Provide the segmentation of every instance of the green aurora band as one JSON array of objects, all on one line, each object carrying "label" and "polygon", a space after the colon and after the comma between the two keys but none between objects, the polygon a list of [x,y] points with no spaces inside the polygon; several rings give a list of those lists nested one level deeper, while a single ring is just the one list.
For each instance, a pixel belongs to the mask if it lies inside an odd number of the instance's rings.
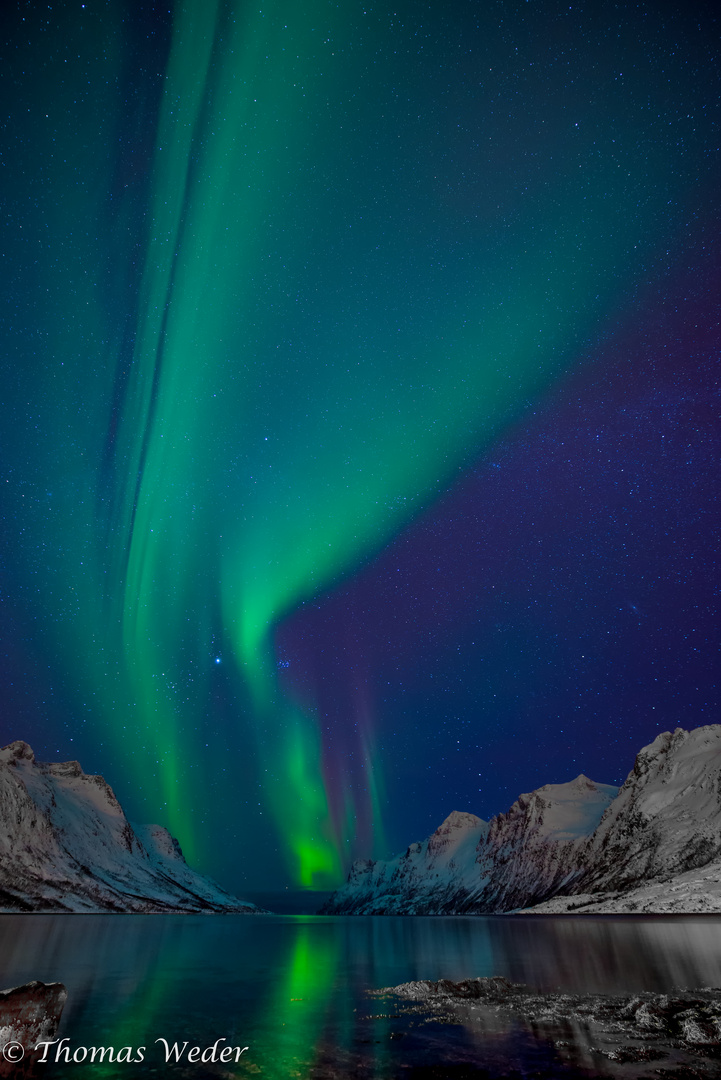
[{"label": "green aurora band", "polygon": [[[688,182],[682,150],[655,149],[654,112],[633,110],[649,93],[644,66],[627,78],[617,109],[596,110],[591,92],[618,60],[577,56],[584,92],[528,82],[515,118],[514,169],[500,167],[496,153],[509,117],[494,117],[481,83],[475,113],[462,118],[480,194],[453,216],[443,198],[442,149],[451,136],[450,115],[438,113],[443,78],[418,54],[398,57],[388,43],[387,18],[363,13],[355,4],[272,0],[261,9],[230,0],[174,2],[167,60],[152,126],[152,97],[134,114],[141,130],[153,132],[142,216],[138,192],[117,183],[118,133],[124,107],[116,85],[129,61],[125,8],[64,16],[66,49],[82,58],[72,72],[46,42],[46,82],[28,94],[49,125],[27,167],[47,168],[52,197],[35,225],[42,256],[32,279],[48,330],[36,365],[46,481],[54,503],[28,512],[33,538],[49,549],[38,563],[38,588],[55,615],[59,663],[72,673],[99,743],[111,744],[139,787],[167,809],[167,823],[192,858],[201,856],[202,826],[193,808],[209,796],[214,759],[204,758],[217,658],[237,689],[237,723],[294,881],[321,887],[338,882],[358,815],[382,828],[374,788],[383,783],[380,763],[368,749],[368,790],[347,792],[340,807],[328,792],[334,753],[313,710],[285,697],[278,684],[272,632],[282,618],[357,568],[439,495],[518,412],[587,352],[611,311],[617,313],[672,226],[667,203]],[[513,64],[509,46],[498,57],[499,80]],[[556,94],[556,114],[538,103]],[[422,20],[406,5],[405,22]]]}]

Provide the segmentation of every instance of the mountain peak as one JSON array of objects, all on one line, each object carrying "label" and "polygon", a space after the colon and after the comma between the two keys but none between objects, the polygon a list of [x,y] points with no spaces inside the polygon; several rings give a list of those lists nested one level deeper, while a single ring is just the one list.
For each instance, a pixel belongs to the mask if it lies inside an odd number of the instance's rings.
[{"label": "mountain peak", "polygon": [[453,914],[509,911],[528,907],[554,897],[569,897],[589,892],[625,891],[659,878],[667,882],[698,867],[721,868],[721,805],[718,792],[721,774],[721,724],[662,733],[638,753],[634,767],[622,788],[595,782],[582,773],[563,784],[548,784],[518,797],[509,810],[485,823],[474,815],[455,811],[424,843],[411,844],[405,854],[383,863],[364,863],[363,874],[353,877],[326,902],[323,913],[402,914]]},{"label": "mountain peak", "polygon": [[100,776],[85,774],[77,761],[38,763],[29,745],[20,739],[0,749],[0,894],[3,910],[46,911],[135,911],[146,912],[255,911],[254,906],[238,900],[186,865],[178,844],[165,829],[155,825],[140,831],[143,841],[131,826],[107,782]]},{"label": "mountain peak", "polygon": [[28,744],[21,740],[17,740],[8,744],[0,749],[0,761],[11,762],[19,760],[26,760],[34,763],[35,757],[34,752]]},{"label": "mountain peak", "polygon": [[484,822],[482,819],[473,814],[468,812],[452,811],[443,822],[435,831],[435,835],[445,834],[452,830],[471,828],[475,829]]}]

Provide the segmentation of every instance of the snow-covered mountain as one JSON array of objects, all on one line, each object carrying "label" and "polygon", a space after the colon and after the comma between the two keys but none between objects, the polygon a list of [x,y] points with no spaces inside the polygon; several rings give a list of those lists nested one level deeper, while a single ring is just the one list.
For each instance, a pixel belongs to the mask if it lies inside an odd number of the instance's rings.
[{"label": "snow-covered mountain", "polygon": [[77,762],[39,764],[27,743],[18,740],[0,750],[0,911],[66,911],[203,912],[257,911],[255,907],[234,898],[188,866],[176,841],[159,825],[133,829],[108,784],[101,776],[85,775]]},{"label": "snow-covered mountain", "polygon": [[557,897],[535,910],[542,912],[576,911],[586,913],[612,913],[721,912],[721,726],[713,725],[687,732],[681,729],[661,735],[638,755],[635,766],[593,837],[585,854],[586,871],[574,895]]},{"label": "snow-covered mountain", "polygon": [[619,890],[601,890],[570,895],[560,895],[519,913],[526,914],[670,914],[710,913],[717,914],[721,912],[721,860],[717,859],[706,866],[668,877],[656,878],[629,889]]},{"label": "snow-covered mountain", "polygon": [[[588,910],[594,897],[604,894],[616,897],[642,886],[651,890],[655,907],[641,906],[640,910],[672,910],[663,906],[664,886],[670,895],[679,876],[708,866],[704,881],[715,881],[721,868],[721,725],[712,725],[688,732],[681,729],[663,734],[641,751],[622,789],[592,782],[582,775],[567,784],[549,785],[519,797],[508,812],[485,822],[469,814],[453,813],[428,840],[410,845],[405,854],[386,862],[356,861],[347,881],[321,909],[326,913],[472,913],[512,911],[551,900],[546,910]],[[701,910],[709,910],[709,888],[696,883],[704,898]],[[583,895],[583,904],[550,899]]]},{"label": "snow-covered mountain", "polygon": [[584,890],[624,889],[655,879],[673,876],[704,866],[721,856],[721,725],[711,725],[688,732],[682,729],[661,734],[638,754],[634,767],[593,837],[586,856],[588,871],[584,879]]},{"label": "snow-covered mountain", "polygon": [[438,912],[466,910],[465,904],[479,888],[479,877],[475,859],[478,844],[488,829],[488,823],[471,814],[455,812],[424,842],[411,844],[404,855],[388,862],[364,860],[357,860],[351,868],[347,883],[329,898],[321,913],[343,913],[366,914]]},{"label": "snow-covered mountain", "polygon": [[352,866],[347,883],[336,892],[322,909],[325,913],[408,914],[476,913],[508,910],[552,897],[579,872],[580,854],[619,788],[597,784],[582,775],[569,783],[545,786],[532,793],[521,795],[508,811],[486,822],[471,814],[454,812],[428,840],[410,845],[405,854],[387,862],[358,861]]}]

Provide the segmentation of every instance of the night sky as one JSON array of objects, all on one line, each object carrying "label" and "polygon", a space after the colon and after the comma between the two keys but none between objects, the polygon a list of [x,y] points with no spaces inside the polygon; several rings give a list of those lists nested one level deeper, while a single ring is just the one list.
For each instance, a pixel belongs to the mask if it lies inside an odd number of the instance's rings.
[{"label": "night sky", "polygon": [[108,779],[132,820],[168,825],[192,863],[235,890],[334,886],[355,857],[392,855],[435,828],[451,810],[500,813],[523,791],[578,775],[620,784],[639,749],[663,730],[718,722],[719,231],[719,24],[715,4],[434,1],[362,4],[359,0],[170,0],[166,2],[6,3],[2,15],[2,250],[0,740],[26,739],[41,760],[75,759]]}]

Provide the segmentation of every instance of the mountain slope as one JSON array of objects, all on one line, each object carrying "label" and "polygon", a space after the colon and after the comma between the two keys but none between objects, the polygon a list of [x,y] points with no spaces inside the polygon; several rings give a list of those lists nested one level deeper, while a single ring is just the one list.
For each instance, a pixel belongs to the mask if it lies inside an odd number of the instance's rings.
[{"label": "mountain slope", "polygon": [[[425,913],[504,912],[548,902],[543,910],[598,910],[604,896],[609,910],[680,910],[684,900],[696,910],[721,910],[718,882],[721,859],[721,725],[711,725],[688,732],[682,729],[662,734],[640,752],[622,789],[595,783],[582,775],[567,784],[547,785],[519,798],[506,814],[499,814],[486,824],[470,815],[453,814],[429,840],[411,846],[404,855],[387,862],[359,862],[353,865],[348,880],[321,909],[326,913]],[[447,859],[438,857],[439,834],[460,828],[463,835],[454,842],[459,854]],[[462,819],[478,823],[473,827],[452,824]],[[637,908],[620,906],[626,896]],[[630,890],[642,889],[636,901],[631,899]]]},{"label": "mountain slope", "polygon": [[325,913],[390,914],[417,914],[470,913],[501,911],[551,897],[578,872],[579,854],[619,789],[608,785],[599,785],[581,775],[567,784],[547,785],[529,794],[521,795],[508,812],[486,822],[469,814],[453,813],[428,840],[411,845],[405,854],[387,862],[357,861],[351,869],[347,883],[338,890],[321,910]]},{"label": "mountain slope", "polygon": [[584,891],[623,890],[659,877],[674,876],[706,865],[721,856],[721,725],[710,725],[690,731],[679,729],[661,734],[638,754],[632,771],[594,834],[586,855],[587,872],[584,878]]},{"label": "mountain slope", "polygon": [[108,784],[102,777],[85,775],[77,761],[45,764],[36,762],[30,746],[18,740],[0,750],[0,910],[49,911],[186,911],[255,911],[254,906],[239,901],[187,866],[179,847],[167,831],[156,825],[134,831]]},{"label": "mountain slope", "polygon": [[479,886],[475,866],[475,853],[481,838],[488,829],[488,823],[472,814],[453,812],[435,832],[423,842],[411,844],[404,854],[388,862],[359,860],[352,865],[346,885],[333,894],[320,913],[384,914],[389,913],[442,913],[452,910],[466,910]]},{"label": "mountain slope", "polygon": [[518,913],[525,914],[687,914],[718,914],[721,910],[721,860],[715,860],[707,865],[675,875],[655,878],[626,890],[600,890],[569,895],[560,895]]}]

